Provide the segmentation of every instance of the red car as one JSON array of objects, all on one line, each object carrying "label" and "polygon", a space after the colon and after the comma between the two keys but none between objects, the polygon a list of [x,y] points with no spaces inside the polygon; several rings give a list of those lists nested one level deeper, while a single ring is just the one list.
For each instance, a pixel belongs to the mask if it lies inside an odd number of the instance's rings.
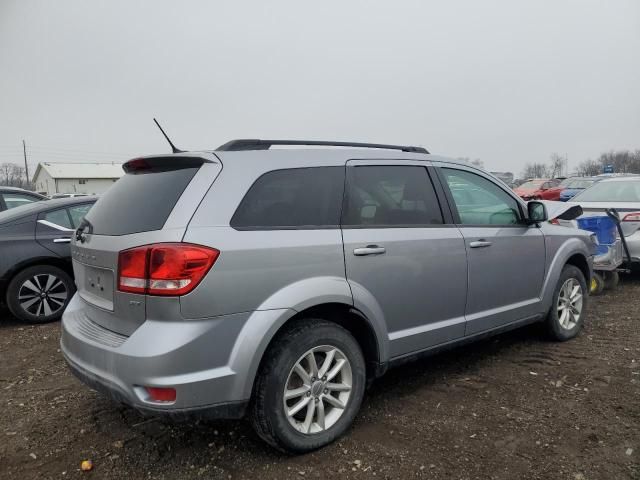
[{"label": "red car", "polygon": [[553,200],[557,201],[560,200],[560,193],[565,188],[560,185],[560,180],[554,179],[534,179],[528,181],[513,190],[514,192],[524,200]]}]

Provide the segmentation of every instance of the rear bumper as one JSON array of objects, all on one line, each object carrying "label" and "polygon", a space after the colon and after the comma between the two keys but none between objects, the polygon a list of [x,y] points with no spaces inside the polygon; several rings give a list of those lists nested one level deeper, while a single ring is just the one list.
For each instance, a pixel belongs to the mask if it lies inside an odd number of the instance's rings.
[{"label": "rear bumper", "polygon": [[[234,370],[230,364],[231,353],[239,333],[250,315],[246,313],[187,321],[183,320],[165,321],[147,320],[128,337],[105,329],[87,318],[83,300],[77,294],[70,303],[62,318],[61,350],[72,372],[84,383],[118,401],[146,413],[180,416],[195,413],[218,418],[236,418],[243,415],[249,397],[243,387],[247,372]],[[175,388],[177,395],[174,403],[156,403],[148,398],[145,386]]]},{"label": "rear bumper", "polygon": [[69,358],[64,354],[69,369],[73,374],[77,378],[92,389],[109,397],[117,403],[125,404],[134,408],[145,415],[162,415],[177,419],[190,419],[194,417],[210,419],[239,419],[244,417],[249,401],[232,402],[212,405],[207,405],[189,408],[175,408],[169,409],[132,403],[127,392],[121,389],[118,385],[103,378],[99,377],[77,365]]},{"label": "rear bumper", "polygon": [[[637,264],[640,263],[640,230],[639,230],[625,238],[631,259],[633,264]],[[624,262],[626,263],[628,262],[625,253]]]}]

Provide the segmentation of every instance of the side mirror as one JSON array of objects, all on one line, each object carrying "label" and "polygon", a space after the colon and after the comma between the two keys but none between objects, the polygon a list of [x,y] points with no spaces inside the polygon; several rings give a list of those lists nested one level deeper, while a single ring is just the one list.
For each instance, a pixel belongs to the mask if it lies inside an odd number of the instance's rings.
[{"label": "side mirror", "polygon": [[547,210],[545,206],[542,202],[536,201],[531,201],[527,203],[528,216],[529,224],[535,224],[545,222],[548,218]]}]

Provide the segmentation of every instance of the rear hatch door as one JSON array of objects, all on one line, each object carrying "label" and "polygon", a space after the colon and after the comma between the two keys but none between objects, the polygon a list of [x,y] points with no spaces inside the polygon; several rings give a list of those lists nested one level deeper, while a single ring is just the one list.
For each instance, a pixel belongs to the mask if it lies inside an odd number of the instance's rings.
[{"label": "rear hatch door", "polygon": [[100,198],[89,212],[72,240],[72,259],[78,294],[86,304],[83,313],[87,319],[109,330],[125,335],[133,333],[146,319],[146,295],[121,292],[117,289],[118,256],[120,251],[147,244],[162,242],[181,242],[193,213],[223,167],[217,158],[211,153],[184,154],[136,159],[128,162],[123,167],[126,173]]}]

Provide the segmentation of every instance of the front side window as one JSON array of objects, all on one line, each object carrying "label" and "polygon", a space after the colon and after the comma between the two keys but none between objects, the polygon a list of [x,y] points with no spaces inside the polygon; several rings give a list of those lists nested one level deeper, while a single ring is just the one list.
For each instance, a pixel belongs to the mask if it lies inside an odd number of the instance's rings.
[{"label": "front side window", "polygon": [[442,168],[442,172],[448,185],[460,218],[460,223],[464,225],[509,225],[521,223],[521,216],[518,202],[497,185],[484,177],[467,171],[447,168]]},{"label": "front side window", "polygon": [[244,197],[233,216],[231,222],[232,227],[240,230],[269,229],[267,230],[291,229],[338,228],[344,185],[344,167],[312,167],[277,170],[266,173],[256,180]]},{"label": "front side window", "polygon": [[348,168],[347,189],[342,224],[346,227],[369,227],[418,226],[439,225],[443,223],[443,218],[433,186],[425,167],[415,166],[357,166]]}]

